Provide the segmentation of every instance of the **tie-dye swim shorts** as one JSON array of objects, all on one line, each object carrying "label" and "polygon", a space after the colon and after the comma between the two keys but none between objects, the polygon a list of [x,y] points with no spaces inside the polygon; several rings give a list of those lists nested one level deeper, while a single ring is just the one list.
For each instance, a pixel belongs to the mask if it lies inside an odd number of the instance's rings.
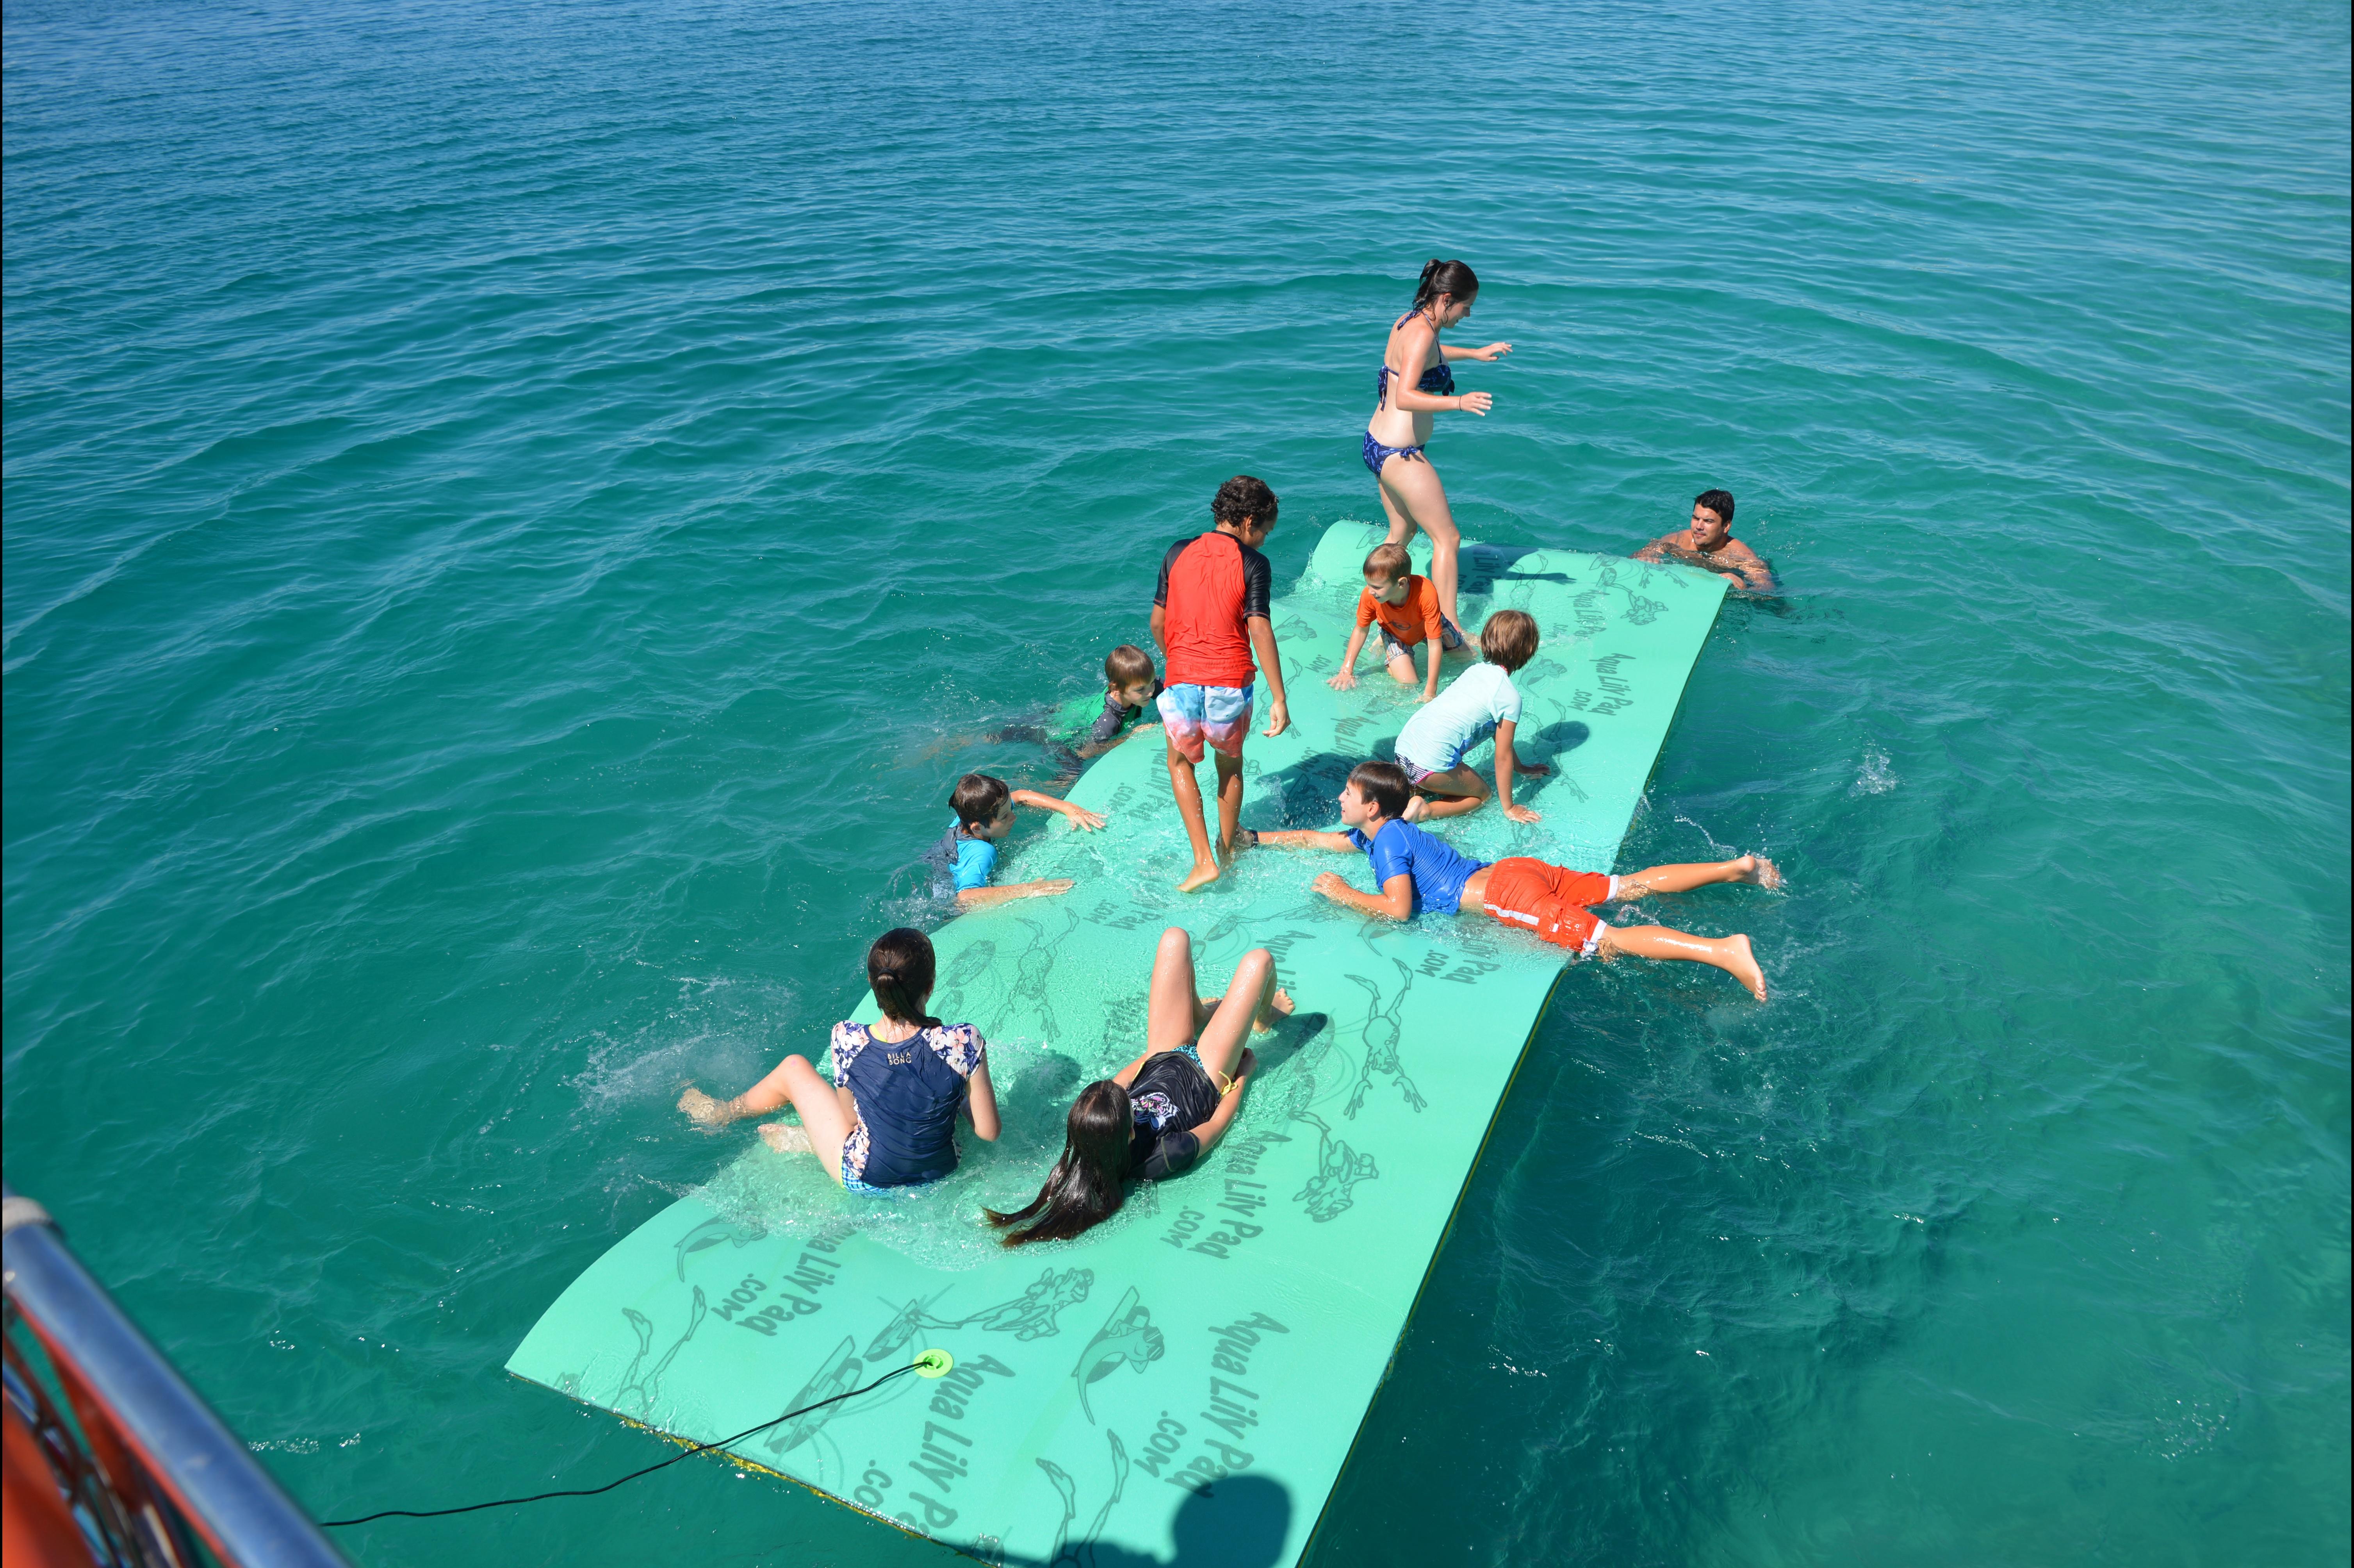
[{"label": "tie-dye swim shorts", "polygon": [[1181,683],[1165,687],[1157,703],[1170,743],[1189,763],[1199,764],[1206,748],[1238,758],[1252,719],[1253,688]]}]

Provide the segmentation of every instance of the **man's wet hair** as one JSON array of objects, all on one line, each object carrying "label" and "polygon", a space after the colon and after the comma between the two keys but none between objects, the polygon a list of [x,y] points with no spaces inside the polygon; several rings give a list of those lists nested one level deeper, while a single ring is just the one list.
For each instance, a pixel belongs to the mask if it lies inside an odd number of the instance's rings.
[{"label": "man's wet hair", "polygon": [[1215,523],[1238,524],[1246,519],[1255,520],[1262,529],[1272,527],[1276,521],[1278,505],[1278,498],[1263,481],[1249,475],[1237,475],[1224,482],[1214,495],[1212,509]]},{"label": "man's wet hair", "polygon": [[1369,576],[1379,574],[1388,582],[1411,574],[1411,559],[1407,548],[1400,544],[1385,543],[1376,546],[1369,553],[1363,564],[1364,574]]},{"label": "man's wet hair", "polygon": [[1538,628],[1532,618],[1521,610],[1504,609],[1490,615],[1481,629],[1480,642],[1483,658],[1510,673],[1520,669],[1534,656],[1540,642]]},{"label": "man's wet hair", "polygon": [[1733,522],[1735,503],[1734,496],[1730,493],[1721,489],[1712,489],[1703,492],[1695,498],[1695,504],[1715,513],[1728,528]]},{"label": "man's wet hair", "polygon": [[1122,644],[1110,651],[1104,662],[1105,677],[1109,686],[1115,690],[1154,681],[1157,668],[1150,655],[1135,645]]},{"label": "man's wet hair", "polygon": [[1403,768],[1394,762],[1373,759],[1358,764],[1351,772],[1348,782],[1357,789],[1360,797],[1373,803],[1385,820],[1401,817],[1412,795],[1412,786]]},{"label": "man's wet hair", "polygon": [[969,828],[987,825],[994,821],[1000,810],[1010,799],[1010,787],[1001,779],[979,773],[970,773],[961,777],[953,789],[949,803],[960,825]]}]

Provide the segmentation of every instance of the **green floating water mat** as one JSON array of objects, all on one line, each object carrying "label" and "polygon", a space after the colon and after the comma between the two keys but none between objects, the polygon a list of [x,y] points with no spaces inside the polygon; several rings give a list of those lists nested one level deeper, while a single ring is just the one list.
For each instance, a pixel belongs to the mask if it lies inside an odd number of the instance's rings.
[{"label": "green floating water mat", "polygon": [[[743,1134],[713,1180],[615,1245],[550,1307],[508,1362],[512,1372],[684,1440],[708,1442],[864,1383],[937,1346],[956,1362],[945,1378],[906,1377],[737,1442],[731,1456],[989,1563],[1261,1564],[1291,1563],[1303,1552],[1379,1385],[1564,955],[1482,916],[1371,922],[1309,892],[1325,869],[1370,887],[1364,858],[1257,850],[1197,896],[1173,891],[1190,862],[1155,731],[1096,760],[1071,796],[1110,819],[1096,834],[1052,824],[1007,853],[1004,878],[1074,877],[1072,893],[960,916],[938,933],[940,1015],[978,1024],[987,1037],[1007,1128],[942,1184],[888,1199],[848,1196],[809,1157],[775,1154]],[[1555,768],[1520,792],[1544,820],[1516,826],[1491,806],[1442,830],[1481,859],[1526,853],[1586,870],[1609,870],[1725,589],[1712,573],[1579,554],[1467,546],[1461,583],[1466,623],[1516,607],[1539,621],[1543,649],[1522,673],[1522,751]],[[1203,991],[1217,994],[1247,948],[1269,947],[1299,1012],[1257,1047],[1262,1065],[1234,1129],[1198,1170],[1135,1192],[1119,1216],[1076,1242],[1003,1251],[978,1213],[1026,1202],[1054,1160],[1070,1093],[1141,1050],[1148,972],[1159,933],[1172,923],[1193,931]],[[1301,583],[1273,608],[1292,702],[1289,733],[1247,743],[1246,825],[1334,826],[1331,800],[1355,761],[1389,751],[1414,703],[1367,652],[1354,692],[1330,690],[1375,527],[1344,522],[1327,531]],[[823,1061],[819,1037],[786,1046]]]}]

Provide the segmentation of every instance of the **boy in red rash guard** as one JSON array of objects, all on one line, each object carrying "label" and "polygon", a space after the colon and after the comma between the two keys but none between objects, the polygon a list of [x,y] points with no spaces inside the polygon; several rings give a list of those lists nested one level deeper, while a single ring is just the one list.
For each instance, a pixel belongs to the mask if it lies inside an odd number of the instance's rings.
[{"label": "boy in red rash guard", "polygon": [[[1259,548],[1276,523],[1278,499],[1263,481],[1238,475],[1223,483],[1213,501],[1214,530],[1172,546],[1161,565],[1150,621],[1151,633],[1163,652],[1165,687],[1157,701],[1168,742],[1167,763],[1193,850],[1193,865],[1178,888],[1192,893],[1221,876],[1221,863],[1234,853],[1243,791],[1241,754],[1251,721],[1255,653],[1268,680],[1272,701],[1267,736],[1280,735],[1288,726],[1288,707],[1279,658],[1269,619],[1271,568]],[[1214,753],[1220,831],[1214,856],[1194,769],[1206,751]]]}]

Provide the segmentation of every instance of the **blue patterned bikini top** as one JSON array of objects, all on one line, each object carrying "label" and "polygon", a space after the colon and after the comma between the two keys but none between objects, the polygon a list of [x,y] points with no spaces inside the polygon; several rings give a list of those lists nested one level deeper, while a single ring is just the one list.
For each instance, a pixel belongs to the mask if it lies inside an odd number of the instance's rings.
[{"label": "blue patterned bikini top", "polygon": [[[1426,395],[1453,396],[1457,390],[1450,366],[1442,357],[1437,363],[1426,368],[1417,384],[1417,390]],[[1394,372],[1384,360],[1377,374],[1377,408],[1386,405],[1388,385]],[[1393,323],[1393,332],[1415,313],[1408,312]]]}]

